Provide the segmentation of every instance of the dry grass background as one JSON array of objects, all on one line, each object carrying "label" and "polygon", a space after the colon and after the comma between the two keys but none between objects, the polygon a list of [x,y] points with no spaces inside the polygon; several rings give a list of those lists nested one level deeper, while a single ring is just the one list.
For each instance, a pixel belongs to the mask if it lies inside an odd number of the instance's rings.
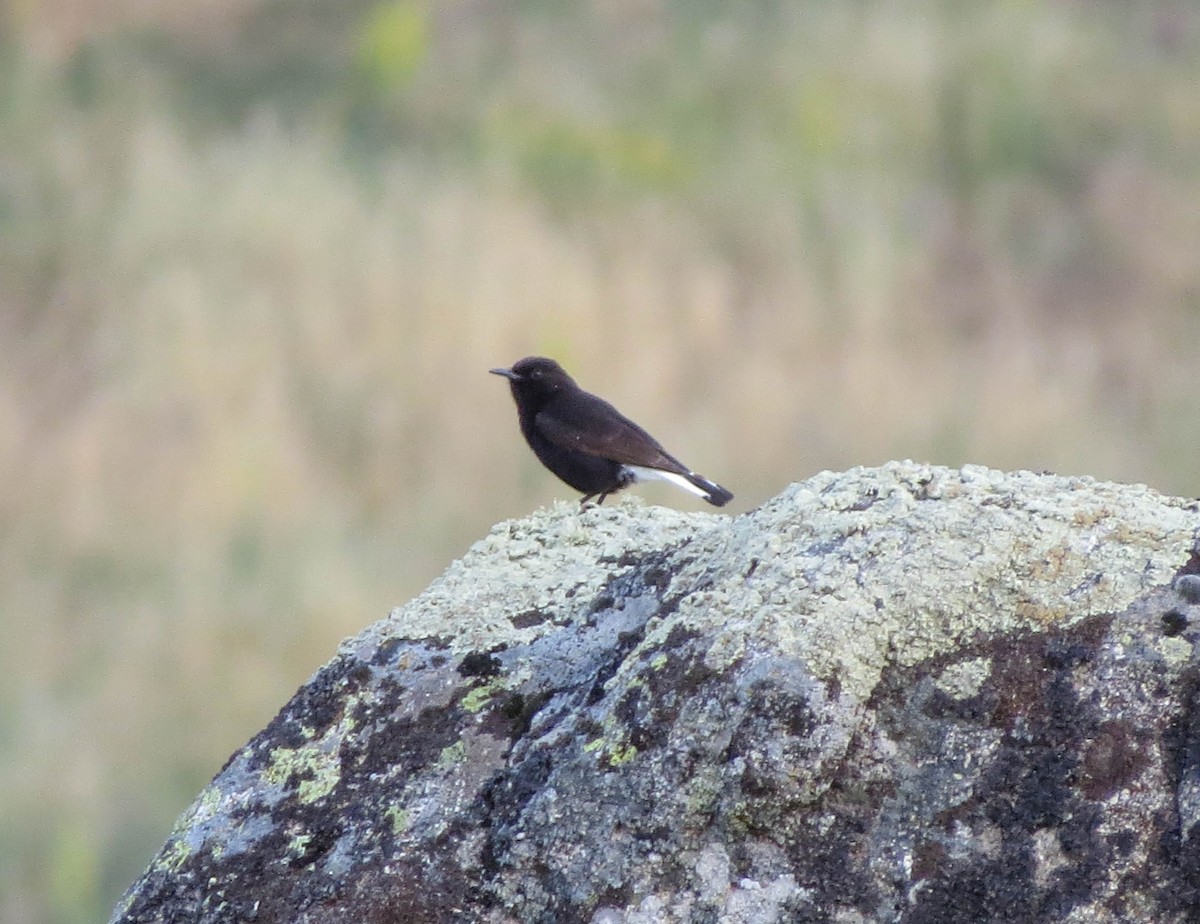
[{"label": "dry grass background", "polygon": [[[904,457],[1075,472],[1200,494],[1197,351],[1200,312],[1200,11],[1189,3],[666,4],[286,3],[225,2],[203,19],[158,3],[7,5],[0,22],[0,769],[0,918],[14,924],[102,919],[195,792],[345,637],[410,597],[495,521],[570,494],[537,466],[519,439],[508,393],[486,368],[546,352],[647,425],[689,463],[732,488],[742,511],[816,470]],[[699,506],[648,486],[647,500]]]}]

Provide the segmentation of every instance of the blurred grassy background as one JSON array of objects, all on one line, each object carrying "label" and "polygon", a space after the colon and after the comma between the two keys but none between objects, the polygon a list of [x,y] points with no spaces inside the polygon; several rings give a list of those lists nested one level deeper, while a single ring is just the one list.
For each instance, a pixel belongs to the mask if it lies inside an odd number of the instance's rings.
[{"label": "blurred grassy background", "polygon": [[[540,468],[520,441],[508,392],[486,369],[545,352],[641,421],[688,462],[736,491],[736,513],[816,470],[901,458],[1061,470],[1200,494],[1197,348],[1200,326],[1200,6],[1186,2],[618,2],[612,3],[227,0],[210,5],[9,1],[0,14],[0,662],[0,917],[10,924],[99,921],[165,837],[174,818],[221,765],[349,635],[414,594],[494,522],[571,493]],[[648,486],[646,499],[701,509],[681,494]]]}]

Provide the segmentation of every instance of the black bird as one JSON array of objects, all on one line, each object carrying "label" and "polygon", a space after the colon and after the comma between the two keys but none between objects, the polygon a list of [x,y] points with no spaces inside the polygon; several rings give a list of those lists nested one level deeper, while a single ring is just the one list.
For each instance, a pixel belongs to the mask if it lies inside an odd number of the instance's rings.
[{"label": "black bird", "polygon": [[521,432],[539,460],[562,481],[585,494],[581,504],[596,496],[601,504],[608,495],[640,480],[655,479],[668,481],[720,507],[734,497],[728,490],[691,471],[667,452],[653,437],[602,399],[581,389],[556,361],[542,357],[526,357],[509,368],[490,369],[491,373],[507,377],[518,410]]}]

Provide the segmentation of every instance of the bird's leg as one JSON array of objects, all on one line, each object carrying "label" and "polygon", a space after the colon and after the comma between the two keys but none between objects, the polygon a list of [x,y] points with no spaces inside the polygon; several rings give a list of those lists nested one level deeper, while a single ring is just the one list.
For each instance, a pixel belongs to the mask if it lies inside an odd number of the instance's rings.
[{"label": "bird's leg", "polygon": [[[597,495],[594,493],[586,495],[580,499],[580,506],[582,507],[586,506],[591,499]],[[601,503],[603,499],[601,496]]]}]

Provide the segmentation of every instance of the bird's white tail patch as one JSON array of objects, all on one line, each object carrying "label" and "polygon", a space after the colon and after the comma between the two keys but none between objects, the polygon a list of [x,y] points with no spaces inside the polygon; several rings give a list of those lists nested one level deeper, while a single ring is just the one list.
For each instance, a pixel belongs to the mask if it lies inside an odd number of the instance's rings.
[{"label": "bird's white tail patch", "polygon": [[710,493],[693,484],[686,478],[679,474],[641,466],[627,464],[623,467],[633,475],[633,480],[637,481],[658,480],[669,482],[705,500],[710,500]]}]

